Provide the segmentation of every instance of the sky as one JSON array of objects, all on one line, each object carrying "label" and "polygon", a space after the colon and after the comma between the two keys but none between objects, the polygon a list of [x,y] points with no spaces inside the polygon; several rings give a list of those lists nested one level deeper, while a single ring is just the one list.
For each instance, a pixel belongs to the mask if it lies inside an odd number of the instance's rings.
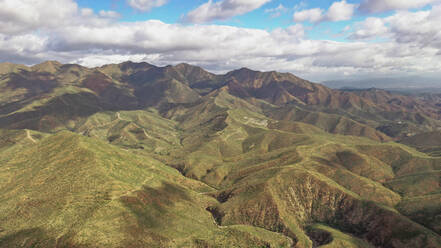
[{"label": "sky", "polygon": [[185,62],[202,67],[212,72],[221,73],[244,67],[256,70],[290,72],[307,79],[315,81],[385,77],[429,76],[441,80],[441,0],[315,0],[310,1],[290,0],[89,0],[0,0],[0,62],[10,62],[31,65],[48,60],[55,60],[65,63],[76,63],[90,67],[130,60],[136,62],[142,61],[161,66]]}]

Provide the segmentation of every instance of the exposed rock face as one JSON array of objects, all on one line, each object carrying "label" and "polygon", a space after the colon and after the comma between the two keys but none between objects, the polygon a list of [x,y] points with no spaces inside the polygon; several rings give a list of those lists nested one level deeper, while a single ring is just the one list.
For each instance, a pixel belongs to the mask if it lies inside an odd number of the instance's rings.
[{"label": "exposed rock face", "polygon": [[307,234],[313,242],[313,246],[311,247],[315,248],[321,246],[326,245],[332,242],[333,238],[331,234],[330,233],[323,230],[317,229],[312,229],[307,231]]},{"label": "exposed rock face", "polygon": [[[252,194],[251,189],[237,189],[227,201],[221,205],[223,213],[222,223],[229,224],[239,223],[263,227],[270,230],[284,233],[298,241],[303,239],[307,236],[296,228],[303,229],[310,223],[323,223],[337,227],[343,231],[367,240],[376,247],[437,247],[441,240],[437,235],[397,213],[380,206],[372,202],[366,202],[327,179],[322,178],[316,174],[299,169],[292,168],[279,171],[263,185],[248,186],[254,191],[264,193],[256,194],[251,197],[245,194]],[[298,247],[310,247],[311,243],[298,243]],[[397,230],[397,226],[404,227]]]}]

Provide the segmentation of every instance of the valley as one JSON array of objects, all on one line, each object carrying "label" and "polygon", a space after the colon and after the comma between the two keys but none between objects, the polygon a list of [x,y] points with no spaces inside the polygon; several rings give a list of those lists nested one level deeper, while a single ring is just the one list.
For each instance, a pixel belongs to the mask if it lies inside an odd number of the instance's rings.
[{"label": "valley", "polygon": [[160,67],[145,63],[126,62],[93,68],[48,61],[31,67],[7,63],[0,63],[0,247],[296,247],[301,248],[324,247],[420,247],[441,248],[441,120],[440,95],[406,95],[379,89],[353,90],[337,90],[304,80],[289,73],[255,71],[243,68],[223,74],[213,74],[199,67],[186,64]]}]

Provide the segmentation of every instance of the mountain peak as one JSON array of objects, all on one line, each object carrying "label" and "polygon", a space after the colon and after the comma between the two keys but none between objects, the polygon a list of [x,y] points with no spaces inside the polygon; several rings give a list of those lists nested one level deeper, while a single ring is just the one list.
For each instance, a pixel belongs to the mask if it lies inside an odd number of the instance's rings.
[{"label": "mountain peak", "polygon": [[215,75],[209,72],[198,66],[191,65],[186,63],[181,63],[171,67],[176,71],[177,71],[184,77],[184,81],[185,81],[190,84],[212,79]]},{"label": "mountain peak", "polygon": [[249,68],[245,67],[242,67],[242,68],[235,70],[232,71],[232,73],[257,73],[261,71],[259,71],[253,70]]},{"label": "mountain peak", "polygon": [[175,67],[198,67],[184,62],[182,63],[178,63],[180,64],[175,65]]},{"label": "mountain peak", "polygon": [[62,66],[63,64],[58,61],[54,60],[47,60],[49,61],[45,61],[39,64],[33,66]]},{"label": "mountain peak", "polygon": [[42,72],[55,73],[63,64],[57,61],[46,61],[39,64],[35,65],[31,67],[32,70],[38,72]]},{"label": "mountain peak", "polygon": [[11,66],[18,65],[10,62],[2,62],[1,61],[0,66]]},{"label": "mountain peak", "polygon": [[193,65],[186,63],[181,63],[174,66],[172,67],[179,71],[184,73],[188,73],[193,71],[193,72],[195,71],[208,73],[210,73],[201,67]]},{"label": "mountain peak", "polygon": [[0,63],[0,75],[8,73],[15,72],[21,69],[25,69],[24,70],[28,69],[28,67],[24,65],[20,64],[16,64],[8,62],[4,62]]},{"label": "mountain peak", "polygon": [[118,64],[121,69],[124,70],[132,69],[136,70],[146,68],[156,67],[155,66],[150,64],[146,62],[140,62],[126,61],[119,64]]},{"label": "mountain peak", "polygon": [[228,72],[225,76],[229,77],[233,77],[240,81],[243,81],[254,80],[254,79],[259,73],[263,73],[262,72],[249,69],[250,68],[243,67],[242,68]]},{"label": "mountain peak", "polygon": [[152,68],[156,68],[156,66],[150,64],[145,62],[140,62],[127,61],[117,64],[107,64],[102,66],[98,68],[97,69],[102,72],[109,76],[115,77],[120,77],[123,75],[127,75],[135,72],[144,71],[148,70]]}]

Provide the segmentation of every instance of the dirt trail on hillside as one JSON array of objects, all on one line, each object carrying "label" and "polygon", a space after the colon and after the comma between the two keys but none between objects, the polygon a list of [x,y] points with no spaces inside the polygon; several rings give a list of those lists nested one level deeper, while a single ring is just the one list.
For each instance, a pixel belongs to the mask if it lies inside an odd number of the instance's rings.
[{"label": "dirt trail on hillside", "polygon": [[27,138],[34,143],[36,143],[38,142],[34,139],[32,137],[29,130],[26,130],[26,137],[27,135],[26,139]]},{"label": "dirt trail on hillside", "polygon": [[153,139],[153,137],[148,134],[144,128],[143,129],[144,135],[148,138]]}]

